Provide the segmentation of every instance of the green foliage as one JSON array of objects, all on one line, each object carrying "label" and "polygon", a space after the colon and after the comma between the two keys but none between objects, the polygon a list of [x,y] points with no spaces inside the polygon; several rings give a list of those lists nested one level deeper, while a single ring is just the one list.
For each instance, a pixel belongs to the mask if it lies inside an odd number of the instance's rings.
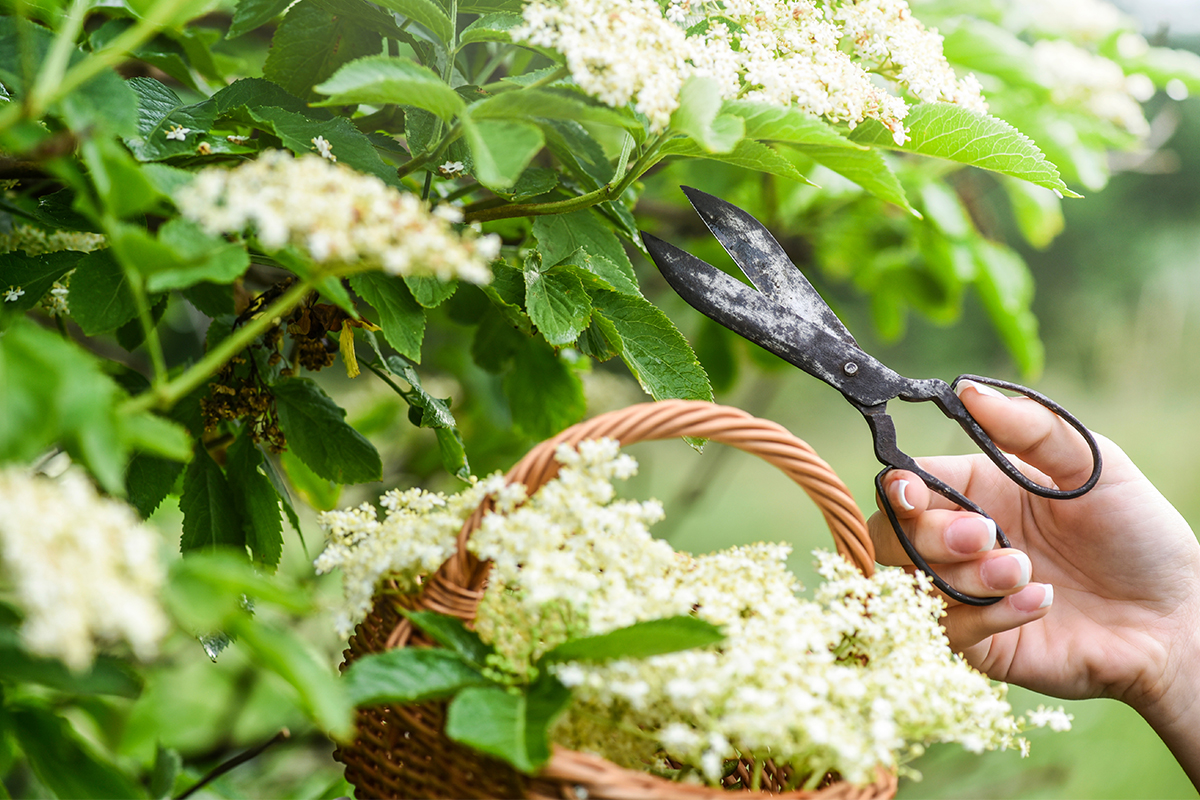
[{"label": "green foliage", "polygon": [[[689,213],[677,186],[687,182],[729,198],[767,222],[799,264],[852,317],[870,318],[881,338],[900,338],[910,313],[946,325],[974,298],[1018,369],[1034,375],[1044,363],[1029,272],[1005,225],[1035,248],[1048,247],[1064,227],[1063,200],[1108,179],[1107,150],[1140,146],[1135,137],[1077,104],[1059,103],[1030,60],[1036,33],[1009,30],[991,7],[924,3],[917,14],[941,29],[950,62],[981,74],[991,115],[935,104],[912,105],[904,145],[877,122],[851,127],[757,100],[721,101],[712,79],[690,78],[666,130],[655,130],[632,103],[614,108],[585,93],[554,51],[512,42],[520,0],[300,0],[242,0],[221,6],[202,0],[141,0],[124,4],[8,3],[0,17],[0,430],[0,463],[25,468],[64,452],[108,494],[124,497],[143,516],[176,526],[181,554],[164,595],[178,628],[226,641],[283,688],[297,713],[325,731],[348,735],[350,708],[342,687],[287,624],[248,614],[242,597],[259,598],[277,614],[308,615],[312,604],[269,576],[285,569],[304,510],[335,508],[347,483],[432,483],[509,466],[519,452],[590,414],[588,387],[600,361],[653,398],[713,399],[756,371],[753,350],[678,304],[644,257],[639,231],[650,229],[719,265],[724,257]],[[217,236],[179,214],[178,195],[205,166],[233,167],[270,149],[313,155],[322,139],[340,164],[455,214],[502,240],[490,285],[477,287],[426,277],[388,275],[365,264],[320,263],[297,249],[267,250],[256,231]],[[12,621],[0,626],[0,775],[21,762],[49,795],[131,794],[164,795],[196,765],[172,749],[157,750],[139,765],[78,733],[67,707],[93,695],[130,698],[157,669],[106,656],[81,675],[24,651]],[[569,699],[548,676],[515,693],[481,677],[487,648],[457,623],[415,614],[412,619],[445,649],[388,655],[428,661],[395,686],[397,667],[359,662],[346,682],[361,700],[451,696],[451,735],[529,770],[546,759],[546,728]],[[1200,91],[1200,56],[1166,48],[1121,49],[1116,33],[1095,47],[1127,71]],[[648,626],[563,645],[554,659],[644,655],[714,634]],[[84,234],[103,234],[102,245],[75,243]]]}]

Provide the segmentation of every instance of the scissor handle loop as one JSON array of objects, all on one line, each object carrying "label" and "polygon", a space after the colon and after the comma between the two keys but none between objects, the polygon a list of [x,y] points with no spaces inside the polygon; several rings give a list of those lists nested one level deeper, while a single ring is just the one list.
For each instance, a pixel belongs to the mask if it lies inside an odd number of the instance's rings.
[{"label": "scissor handle loop", "polygon": [[[917,550],[905,532],[884,489],[883,477],[895,468],[886,466],[875,478],[877,496],[900,544],[915,566],[928,576],[936,588],[948,597],[961,603],[976,606],[988,606],[1000,601],[1002,597],[978,597],[957,590],[940,577],[932,567]],[[908,466],[906,470],[915,472],[929,488],[964,509],[991,519],[979,506],[959,492],[924,470]],[[997,540],[1001,547],[1007,548],[1012,546],[998,525],[996,531]]]},{"label": "scissor handle loop", "polygon": [[[993,378],[963,373],[950,385],[953,390],[961,381],[966,380],[1010,391],[1031,399],[1051,411],[1073,428],[1083,437],[1089,449],[1093,463],[1093,468],[1087,480],[1077,488],[1066,490],[1043,486],[1035,482],[1017,469],[973,418],[969,418],[970,427],[966,430],[989,458],[1012,480],[1027,491],[1041,497],[1052,499],[1073,499],[1090,491],[1097,483],[1102,471],[1102,459],[1098,442],[1093,434],[1075,417],[1063,407],[1048,397],[1025,386]],[[941,491],[938,492],[957,503],[960,502]]]}]

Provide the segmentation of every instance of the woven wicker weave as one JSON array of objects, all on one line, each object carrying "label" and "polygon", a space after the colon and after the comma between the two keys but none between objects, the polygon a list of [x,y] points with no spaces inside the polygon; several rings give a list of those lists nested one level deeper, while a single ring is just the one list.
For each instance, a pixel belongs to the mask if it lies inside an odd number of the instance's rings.
[{"label": "woven wicker weave", "polygon": [[[682,784],[620,767],[599,757],[557,748],[542,772],[531,778],[443,736],[445,702],[414,705],[373,707],[359,711],[358,740],[335,751],[358,798],[425,798],[510,797],[624,800],[696,800],[726,796],[724,789]],[[874,570],[874,553],[864,519],[844,484],[808,445],[775,423],[757,419],[738,409],[696,401],[668,401],[634,406],[582,422],[534,448],[508,473],[507,480],[524,482],[531,493],[555,476],[559,468],[553,454],[559,444],[608,437],[627,445],[642,441],[691,436],[721,442],[753,454],[773,464],[804,489],[821,510],[834,537],[837,549],[868,576]],[[432,645],[396,608],[431,610],[472,621],[486,581],[488,566],[465,549],[467,540],[489,509],[487,502],[463,525],[456,553],[423,585],[421,593],[397,600],[395,595],[380,596],[368,617],[358,626],[345,651],[347,663],[362,655],[399,647]],[[817,791],[792,791],[780,796],[826,800],[872,800],[895,795],[896,777],[881,770],[876,784],[858,788],[834,779]],[[761,773],[764,790],[778,790],[782,777],[769,761]]]}]

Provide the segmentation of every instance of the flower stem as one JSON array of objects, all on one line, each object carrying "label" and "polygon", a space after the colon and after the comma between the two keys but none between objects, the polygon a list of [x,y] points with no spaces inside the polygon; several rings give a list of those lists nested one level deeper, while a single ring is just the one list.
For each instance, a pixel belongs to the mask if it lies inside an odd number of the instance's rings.
[{"label": "flower stem", "polygon": [[621,196],[628,187],[657,162],[657,155],[666,139],[664,134],[654,138],[621,180],[617,184],[609,183],[591,192],[562,200],[543,203],[512,204],[466,211],[463,218],[467,222],[479,222],[525,216],[533,216],[568,213],[593,206]]},{"label": "flower stem", "polygon": [[308,281],[298,281],[265,310],[237,329],[211,349],[202,359],[171,381],[132,398],[123,405],[122,411],[130,414],[152,409],[166,410],[203,383],[227,362],[274,325],[305,298],[314,288]]}]

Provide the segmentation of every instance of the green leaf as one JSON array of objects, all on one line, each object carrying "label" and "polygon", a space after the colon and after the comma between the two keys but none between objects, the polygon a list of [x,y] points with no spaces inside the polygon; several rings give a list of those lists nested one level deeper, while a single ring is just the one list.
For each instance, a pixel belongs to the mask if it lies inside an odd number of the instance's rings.
[{"label": "green leaf", "polygon": [[485,314],[479,322],[471,347],[471,356],[475,364],[486,371],[496,375],[502,373],[510,367],[515,353],[524,346],[528,335],[533,334],[531,329],[528,334],[517,328],[502,311],[494,310]]},{"label": "green leaf", "polygon": [[202,443],[198,443],[191,463],[185,471],[180,506],[183,516],[181,544],[181,551],[209,550],[227,546],[241,552],[245,545],[242,521],[238,513],[235,498],[224,473],[208,453]]},{"label": "green leaf", "polygon": [[138,451],[155,456],[160,456],[179,462],[189,461],[192,453],[192,441],[186,429],[176,422],[149,412],[144,412],[134,415],[126,415],[123,433],[123,438],[126,443]]},{"label": "green leaf", "polygon": [[717,124],[722,108],[722,102],[719,85],[715,79],[707,76],[693,75],[686,80],[679,93],[679,107],[671,114],[670,128],[687,135],[705,151],[711,153],[726,153],[732,150],[745,131],[744,122],[737,116],[726,117],[733,123]]},{"label": "green leaf", "polygon": [[484,643],[475,631],[467,629],[460,618],[429,611],[403,611],[404,616],[439,644],[460,656],[463,660],[480,668],[487,666],[487,657],[496,652],[492,646]]},{"label": "green leaf", "polygon": [[143,518],[149,518],[166,497],[170,493],[185,465],[180,462],[137,453],[131,460],[126,474],[125,485],[129,503],[135,507]]},{"label": "green leaf", "polygon": [[379,34],[363,27],[352,17],[332,13],[315,0],[301,0],[290,8],[275,32],[263,69],[263,76],[281,86],[290,93],[302,98],[314,98],[313,87],[329,78],[339,67],[358,58],[379,53],[382,40]]},{"label": "green leaf", "polygon": [[716,644],[725,639],[719,627],[692,616],[677,616],[640,622],[602,634],[568,640],[546,652],[541,659],[549,663],[571,661],[599,663],[619,658],[642,658]]},{"label": "green leaf", "polygon": [[396,356],[392,356],[387,359],[387,369],[410,384],[412,390],[401,394],[411,407],[409,416],[414,425],[430,428],[453,428],[457,424],[450,410],[449,399],[439,399],[428,393],[423,386],[414,368]]},{"label": "green leaf", "polygon": [[112,494],[122,494],[125,463],[129,448],[123,437],[126,422],[115,406],[124,397],[115,382],[101,371],[98,361],[76,344],[19,317],[0,339],[0,461],[28,462],[56,443],[90,469],[103,487]]},{"label": "green leaf", "polygon": [[431,70],[409,59],[383,56],[372,56],[359,59],[344,65],[325,82],[315,87],[315,91],[331,97],[318,105],[344,105],[358,103],[377,105],[388,104],[400,104],[424,109],[448,122],[461,113],[465,107],[462,97]]},{"label": "green leaf", "polygon": [[656,400],[675,398],[713,400],[712,390],[706,374],[691,347],[669,319],[655,306],[642,298],[611,292],[593,292],[594,316],[601,316],[611,324],[613,332],[620,337],[622,359],[643,388]]},{"label": "green leaf", "polygon": [[681,156],[691,158],[706,158],[726,163],[756,172],[765,172],[798,181],[803,183],[807,181],[790,162],[770,147],[747,138],[740,139],[732,150],[726,153],[710,153],[690,138],[683,137],[667,141],[659,151],[655,161],[671,156]]},{"label": "green leaf", "polygon": [[113,246],[125,261],[136,266],[146,277],[146,291],[153,293],[186,288],[201,282],[228,284],[240,277],[248,269],[250,262],[248,253],[243,245],[206,234],[196,223],[180,218],[169,221],[159,228],[156,240],[150,239],[144,230],[134,226],[128,226],[113,239]]},{"label": "green leaf", "polygon": [[428,276],[408,276],[403,279],[417,303],[424,308],[435,308],[454,295],[458,287],[458,281],[443,281],[437,278]]},{"label": "green leaf", "polygon": [[86,255],[79,259],[70,287],[70,302],[71,316],[88,336],[92,336],[113,330],[137,316],[137,306],[124,271],[114,258],[110,250],[101,250]]},{"label": "green leaf", "polygon": [[333,510],[337,506],[341,490],[340,485],[318,475],[311,469],[290,449],[281,453],[280,462],[284,472],[302,500],[319,511]]},{"label": "green leaf", "polygon": [[725,102],[721,109],[722,113],[736,116],[743,119],[746,137],[759,140],[860,150],[868,148],[849,140],[822,119],[790,106],[781,106],[770,103],[739,100]]},{"label": "green leaf", "polygon": [[528,437],[539,440],[548,438],[581,419],[586,411],[586,403],[580,378],[558,356],[553,349],[538,339],[526,339],[514,353],[511,371],[503,377],[502,388],[508,399],[514,427]]},{"label": "green leaf", "polygon": [[435,433],[443,466],[449,473],[464,481],[469,481],[472,475],[465,448],[464,440],[457,428],[434,428]]},{"label": "green leaf", "polygon": [[[50,110],[53,115],[63,120],[70,129],[83,136],[111,134],[131,135],[136,131],[137,97],[113,69],[105,69],[54,103]],[[0,17],[0,82],[18,99],[34,88],[25,84],[29,66],[43,64],[55,42],[55,35],[40,25],[6,15]],[[68,67],[73,67],[91,56],[76,47],[70,47],[68,53]]]},{"label": "green leaf", "polygon": [[303,378],[287,378],[272,386],[281,427],[287,438],[289,448],[319,476],[340,484],[358,483],[381,480],[382,460],[374,446],[344,421],[345,411],[323,392],[312,380]]},{"label": "green leaf", "polygon": [[[587,269],[610,283],[619,291],[629,294],[639,294],[636,279],[631,262],[620,241],[610,226],[588,208],[566,214],[539,216],[533,220],[533,235],[537,240],[543,263],[552,266],[563,263],[569,258],[573,258],[572,264]],[[580,249],[592,259],[580,259],[575,255]],[[592,262],[597,256],[604,262]]]},{"label": "green leaf", "polygon": [[563,270],[552,270],[541,272],[531,269],[525,272],[526,288],[526,306],[531,319],[550,345],[560,346],[572,343],[587,326],[591,315],[591,301],[580,279],[570,272]]},{"label": "green leaf", "polygon": [[162,800],[172,797],[174,788],[175,782],[182,770],[183,759],[179,752],[173,749],[163,747],[160,742],[156,746],[156,757],[150,775],[149,788],[151,797]]},{"label": "green leaf", "polygon": [[469,113],[473,120],[524,118],[534,122],[544,117],[630,129],[642,130],[642,124],[631,115],[621,113],[603,105],[593,105],[573,91],[542,88],[532,88],[493,95],[470,106]]},{"label": "green leaf", "polygon": [[14,301],[5,301],[0,307],[0,314],[20,314],[33,308],[51,289],[54,283],[72,269],[84,254],[73,251],[62,251],[31,256],[22,251],[0,253],[0,292],[12,287],[20,289],[25,293]]},{"label": "green leaf", "polygon": [[330,143],[333,153],[340,163],[367,174],[374,175],[390,185],[395,186],[400,184],[395,169],[385,164],[369,139],[355,127],[348,119],[340,117],[318,121],[310,115],[291,112],[282,108],[266,106],[262,107],[248,107],[246,113],[255,121],[265,126],[280,139],[283,145],[298,156],[316,152],[313,140],[321,136]]},{"label": "green leaf", "polygon": [[971,241],[978,272],[976,284],[980,297],[989,316],[1005,344],[1024,374],[1034,376],[1039,374],[1044,364],[1044,349],[1039,337],[1037,320],[1030,308],[1033,292],[1033,280],[1025,263],[1015,251],[980,238]]},{"label": "green leaf", "polygon": [[[443,43],[448,44],[452,42],[454,34],[454,23],[440,5],[432,0],[379,0],[378,4],[416,22],[428,30]],[[459,13],[464,13],[461,7]]]},{"label": "green leaf", "polygon": [[281,677],[295,688],[302,705],[321,728],[334,738],[348,740],[354,736],[354,706],[345,689],[345,685],[326,664],[324,659],[318,660],[299,637],[290,631],[268,627],[245,615],[235,617],[231,630],[246,649],[253,661]]},{"label": "green leaf", "polygon": [[445,732],[448,737],[468,745],[481,752],[501,758],[523,772],[532,773],[544,764],[550,757],[548,729],[556,717],[570,704],[570,692],[551,676],[530,687],[529,694],[512,694],[501,687],[469,687],[462,690],[451,703],[447,711]]},{"label": "green leaf", "polygon": [[910,138],[903,146],[897,147],[890,132],[876,121],[867,121],[857,127],[850,137],[855,142],[941,158],[993,171],[1033,183],[1069,196],[1077,196],[1062,182],[1057,169],[1031,140],[1004,121],[950,104],[929,103],[913,106],[905,120]]},{"label": "green leaf", "polygon": [[352,289],[377,311],[384,338],[400,353],[416,363],[420,363],[422,344],[426,322],[424,310],[413,298],[411,293],[401,278],[373,272],[365,272],[352,277],[350,281]]},{"label": "green leaf", "polygon": [[548,148],[569,174],[578,179],[586,190],[593,191],[610,182],[615,176],[614,168],[600,143],[579,123],[571,120],[542,119],[540,123]]},{"label": "green leaf", "polygon": [[110,216],[122,219],[139,215],[156,208],[162,199],[155,187],[128,151],[113,139],[105,137],[87,139],[80,144],[79,153],[89,172],[89,177],[104,208],[95,208],[91,201],[80,198],[77,202],[94,216]]},{"label": "green leaf", "polygon": [[901,184],[882,154],[874,150],[859,151],[846,148],[817,145],[796,145],[796,149],[832,171],[841,175],[882,200],[892,203],[914,215],[919,216],[909,203]]},{"label": "green leaf", "polygon": [[1010,202],[1019,230],[1029,244],[1038,249],[1046,249],[1062,231],[1065,225],[1061,201],[1052,191],[1020,181],[1010,179],[1001,181]]},{"label": "green leaf", "polygon": [[475,164],[475,177],[485,186],[491,189],[501,190],[514,185],[531,160],[542,148],[545,142],[541,129],[536,125],[525,121],[504,119],[487,119],[476,121],[465,115],[462,119],[465,137]]},{"label": "green leaf", "polygon": [[302,100],[287,92],[283,88],[272,82],[261,78],[243,78],[216,92],[212,97],[217,106],[218,116],[235,116],[249,108],[278,108],[298,114],[307,114],[311,119],[321,121],[333,119],[332,113],[324,109],[311,108]]},{"label": "green leaf", "polygon": [[555,269],[566,269],[581,279],[585,286],[613,291],[636,296],[641,296],[640,290],[631,274],[606,258],[590,254],[582,248],[576,251],[555,265]]},{"label": "green leaf", "polygon": [[501,12],[487,14],[477,19],[460,32],[459,40],[461,45],[479,42],[512,42],[511,31],[525,23],[523,17],[519,14]]},{"label": "green leaf", "polygon": [[257,28],[274,19],[285,11],[291,3],[291,0],[238,0],[232,16],[232,22],[225,36],[227,40],[239,37]]},{"label": "green leaf", "polygon": [[496,193],[514,202],[523,202],[540,196],[549,192],[559,184],[558,175],[554,170],[540,167],[531,167],[524,170],[514,185],[505,190],[501,190]]},{"label": "green leaf", "polygon": [[32,769],[41,783],[59,798],[145,798],[145,793],[138,784],[125,775],[116,765],[104,759],[81,737],[76,733],[68,721],[42,708],[25,705],[10,709],[18,742]]},{"label": "green leaf", "polygon": [[[137,134],[126,138],[125,143],[139,161],[157,161],[176,156],[194,156],[198,142],[207,137],[216,120],[216,103],[207,99],[197,103],[185,104],[173,91],[155,79],[143,77],[133,77],[127,83],[138,95]],[[182,140],[167,137],[174,128],[184,128],[189,130]]]},{"label": "green leaf", "polygon": [[272,573],[279,562],[282,546],[282,523],[279,496],[266,474],[260,469],[265,459],[244,427],[241,433],[226,453],[226,471],[236,510],[241,519],[245,541],[253,560]]},{"label": "green leaf", "polygon": [[385,703],[414,703],[449,697],[468,687],[485,686],[491,682],[458,653],[447,649],[404,647],[381,653],[363,656],[351,663],[344,676],[347,691],[353,703],[358,706],[375,705]]}]

